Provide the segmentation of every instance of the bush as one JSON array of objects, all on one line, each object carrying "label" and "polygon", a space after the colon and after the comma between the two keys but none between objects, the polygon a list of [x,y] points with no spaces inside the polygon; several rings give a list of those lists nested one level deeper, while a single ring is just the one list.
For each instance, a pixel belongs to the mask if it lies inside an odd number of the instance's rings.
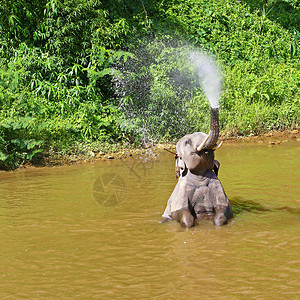
[{"label": "bush", "polygon": [[186,51],[191,48],[201,49],[212,54],[222,67],[225,79],[221,104],[220,119],[221,129],[231,134],[242,135],[253,134],[273,129],[286,129],[299,126],[300,106],[299,94],[300,76],[299,53],[299,3],[295,0],[246,1],[194,0],[148,1],[121,0],[111,1],[73,0],[15,1],[3,0],[0,10],[0,167],[8,169],[46,153],[54,145],[58,150],[70,148],[79,143],[92,144],[96,141],[112,143],[117,142],[141,142],[147,137],[153,140],[172,140],[192,131],[209,131],[209,108],[199,84],[193,76],[190,65],[186,63]]}]

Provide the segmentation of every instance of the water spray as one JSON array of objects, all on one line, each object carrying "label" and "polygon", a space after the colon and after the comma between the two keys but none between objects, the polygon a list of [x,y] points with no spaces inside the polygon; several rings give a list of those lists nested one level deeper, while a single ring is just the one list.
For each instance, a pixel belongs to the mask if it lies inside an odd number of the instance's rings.
[{"label": "water spray", "polygon": [[165,134],[177,138],[190,132],[192,126],[198,126],[191,117],[194,113],[189,109],[190,105],[189,102],[202,90],[209,102],[212,109],[218,110],[222,86],[222,75],[212,57],[187,45],[177,46],[173,47],[162,42],[156,41],[136,50],[135,55],[137,59],[130,59],[124,64],[116,66],[122,76],[115,76],[115,88],[116,96],[119,101],[119,108],[123,115],[123,126],[127,128],[131,128],[137,136],[142,135],[145,144],[149,141],[154,142],[160,139]]},{"label": "water spray", "polygon": [[221,73],[214,60],[208,55],[197,51],[194,51],[190,53],[189,59],[195,68],[196,75],[199,79],[204,92],[210,104],[211,108],[219,108],[219,99],[221,95],[223,78]]}]

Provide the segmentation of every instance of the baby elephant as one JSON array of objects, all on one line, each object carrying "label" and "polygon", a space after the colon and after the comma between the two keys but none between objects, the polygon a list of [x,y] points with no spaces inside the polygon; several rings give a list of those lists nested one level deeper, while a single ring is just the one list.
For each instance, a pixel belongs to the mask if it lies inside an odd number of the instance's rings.
[{"label": "baby elephant", "polygon": [[199,132],[187,135],[180,139],[176,146],[176,175],[179,179],[168,201],[167,206],[163,215],[163,221],[170,219],[179,221],[183,227],[192,227],[195,223],[195,219],[201,220],[206,219],[213,219],[215,225],[222,225],[227,224],[228,219],[232,218],[232,211],[230,203],[217,176],[220,163],[214,159],[214,151],[218,148],[217,143],[219,133],[218,112],[218,108],[211,108],[211,123],[209,135]]}]

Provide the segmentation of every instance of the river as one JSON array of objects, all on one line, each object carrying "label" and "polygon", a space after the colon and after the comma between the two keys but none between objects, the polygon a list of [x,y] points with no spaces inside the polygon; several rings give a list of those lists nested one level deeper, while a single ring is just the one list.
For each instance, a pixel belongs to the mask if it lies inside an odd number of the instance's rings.
[{"label": "river", "polygon": [[176,183],[173,156],[167,152],[160,152],[134,156],[127,159],[118,159],[68,166],[36,168],[30,168],[14,172],[0,173],[0,299],[7,299],[199,299],[300,299],[300,142],[291,141],[270,147],[265,144],[243,143],[225,145],[215,153],[221,164],[219,177],[232,204],[234,216],[227,226],[217,227],[206,221],[188,230],[182,229],[177,222],[159,223],[167,201]]}]

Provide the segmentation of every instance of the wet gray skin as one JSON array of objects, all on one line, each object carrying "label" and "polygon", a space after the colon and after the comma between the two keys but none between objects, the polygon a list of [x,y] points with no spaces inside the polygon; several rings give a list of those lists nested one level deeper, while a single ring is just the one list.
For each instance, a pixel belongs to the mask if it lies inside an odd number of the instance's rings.
[{"label": "wet gray skin", "polygon": [[174,190],[169,199],[163,215],[163,222],[169,219],[177,220],[184,227],[192,227],[195,223],[195,219],[201,220],[203,219],[212,218],[215,225],[225,225],[232,216],[232,211],[229,200],[225,193],[221,183],[217,176],[220,165],[218,161],[214,160],[214,153],[219,135],[218,108],[211,108],[211,122],[209,135],[199,132],[187,135],[180,139],[176,146],[177,155],[176,158],[176,173],[179,178]]}]

